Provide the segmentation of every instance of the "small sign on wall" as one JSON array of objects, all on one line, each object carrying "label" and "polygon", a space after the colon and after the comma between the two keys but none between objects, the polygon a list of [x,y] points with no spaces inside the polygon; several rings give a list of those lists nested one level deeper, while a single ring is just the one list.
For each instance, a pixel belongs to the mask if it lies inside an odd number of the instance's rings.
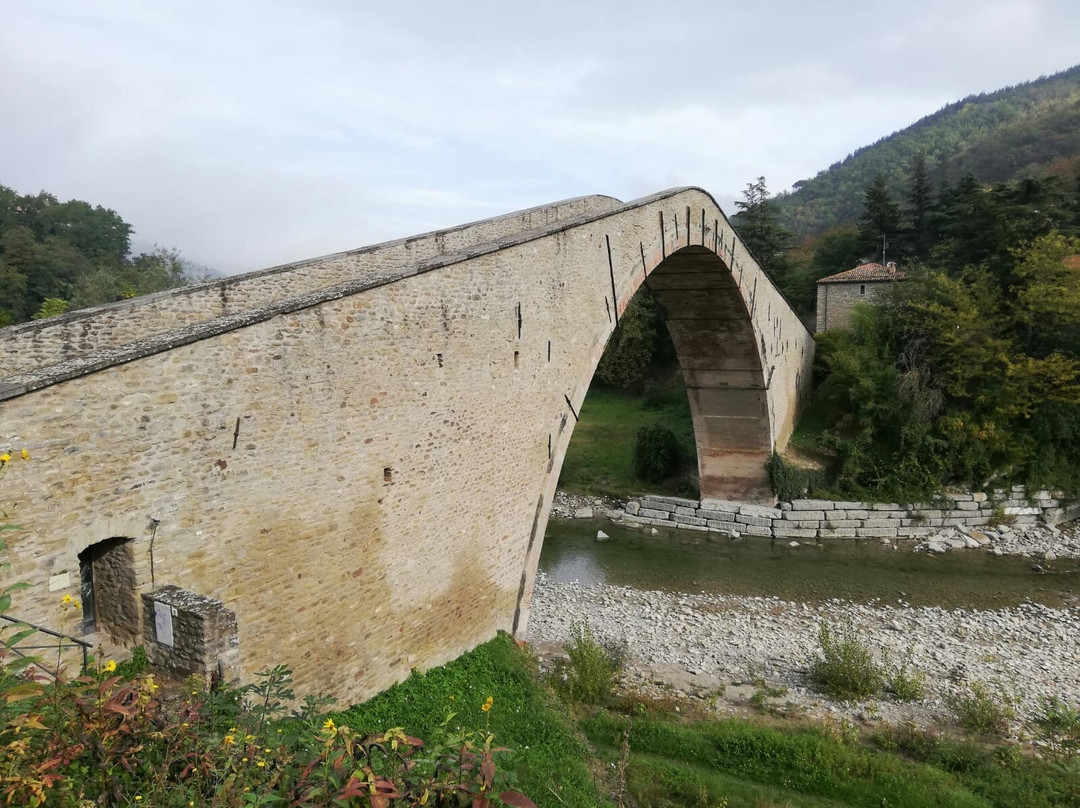
[{"label": "small sign on wall", "polygon": [[48,583],[50,592],[59,591],[68,588],[70,585],[70,573],[66,571],[50,576]]},{"label": "small sign on wall", "polygon": [[172,611],[172,606],[158,601],[154,601],[155,621],[155,631],[157,642],[163,645],[170,647],[174,646]]}]

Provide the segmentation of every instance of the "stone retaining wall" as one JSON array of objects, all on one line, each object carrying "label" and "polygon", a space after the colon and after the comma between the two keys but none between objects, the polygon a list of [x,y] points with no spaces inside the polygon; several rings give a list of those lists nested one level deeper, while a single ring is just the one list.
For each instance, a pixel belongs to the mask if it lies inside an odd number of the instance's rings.
[{"label": "stone retaining wall", "polygon": [[1029,497],[1021,485],[992,492],[948,493],[933,502],[908,504],[799,499],[772,507],[715,499],[693,500],[673,497],[649,496],[627,502],[622,521],[651,526],[771,537],[781,539],[922,537],[934,534],[946,527],[971,528],[999,522],[1021,525],[1042,522],[1054,525],[1080,515],[1080,504],[1066,505],[1049,491],[1037,491]]}]

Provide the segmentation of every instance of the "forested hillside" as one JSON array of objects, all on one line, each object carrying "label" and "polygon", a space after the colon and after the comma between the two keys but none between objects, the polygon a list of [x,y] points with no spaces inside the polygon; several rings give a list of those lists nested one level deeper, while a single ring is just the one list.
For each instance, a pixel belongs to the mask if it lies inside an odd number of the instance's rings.
[{"label": "forested hillside", "polygon": [[887,186],[897,189],[905,185],[917,155],[923,154],[935,187],[955,185],[967,172],[985,184],[1047,174],[1074,174],[1080,163],[1080,65],[1054,75],[994,92],[975,95],[949,105],[910,126],[858,151],[806,181],[796,182],[792,192],[775,197],[783,225],[797,236],[818,234],[834,226],[856,222],[862,209],[863,195],[878,174],[884,176]]},{"label": "forested hillside", "polygon": [[82,308],[180,286],[196,279],[177,251],[160,248],[134,256],[129,255],[132,228],[117,212],[79,200],[61,202],[50,193],[23,194],[0,184],[0,326],[59,314],[71,308]]}]

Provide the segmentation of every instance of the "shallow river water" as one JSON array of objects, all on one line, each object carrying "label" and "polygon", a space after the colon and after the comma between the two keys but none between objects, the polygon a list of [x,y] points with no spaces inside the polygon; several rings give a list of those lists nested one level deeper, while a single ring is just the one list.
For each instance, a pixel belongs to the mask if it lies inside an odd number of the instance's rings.
[{"label": "shallow river water", "polygon": [[[1038,564],[1026,558],[992,555],[984,550],[955,550],[939,556],[913,551],[914,541],[886,547],[876,539],[827,541],[820,545],[810,543],[791,548],[784,542],[754,537],[735,539],[689,531],[666,530],[655,536],[601,520],[550,520],[539,565],[554,583],[612,584],[646,590],[773,597],[796,602],[816,603],[835,598],[857,602],[986,609],[1015,606],[1028,600],[1052,606],[1080,604],[1080,561],[1067,559]],[[595,541],[598,529],[610,535],[609,541]]]}]

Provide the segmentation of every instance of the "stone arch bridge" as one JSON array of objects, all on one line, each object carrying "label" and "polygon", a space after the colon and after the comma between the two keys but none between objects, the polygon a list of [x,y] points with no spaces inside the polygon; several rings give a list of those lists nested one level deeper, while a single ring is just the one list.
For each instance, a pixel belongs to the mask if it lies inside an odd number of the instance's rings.
[{"label": "stone arch bridge", "polygon": [[772,449],[786,444],[809,380],[813,339],[749,254],[710,194],[685,187],[626,203],[602,195],[573,199],[463,226],[7,328],[0,333],[0,446],[28,447],[31,461],[11,463],[0,496],[23,531],[9,534],[9,579],[30,582],[14,610],[23,618],[57,628],[62,594],[96,598],[95,617],[82,627],[92,642],[109,645],[155,641],[151,601],[138,595],[174,586],[217,601],[234,614],[238,643],[227,657],[228,673],[247,680],[254,671],[283,662],[294,669],[299,692],[328,691],[345,700],[364,698],[420,668],[443,663],[503,629],[523,633],[549,507],[575,421],[603,349],[627,303],[643,283],[654,293],[665,314],[690,394],[703,497],[769,500],[764,463]]}]

